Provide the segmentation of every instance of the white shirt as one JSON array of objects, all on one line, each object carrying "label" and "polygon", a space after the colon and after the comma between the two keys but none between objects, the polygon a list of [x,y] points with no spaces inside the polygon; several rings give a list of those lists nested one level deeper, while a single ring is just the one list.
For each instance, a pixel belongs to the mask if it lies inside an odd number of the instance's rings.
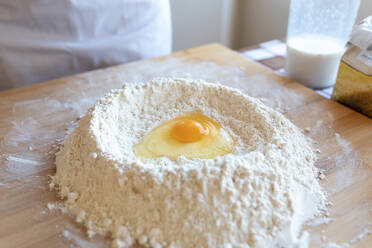
[{"label": "white shirt", "polygon": [[85,71],[109,66],[145,58],[153,57],[167,54],[171,52],[171,27],[169,1],[165,0],[16,0],[0,0],[0,90],[27,85]]}]

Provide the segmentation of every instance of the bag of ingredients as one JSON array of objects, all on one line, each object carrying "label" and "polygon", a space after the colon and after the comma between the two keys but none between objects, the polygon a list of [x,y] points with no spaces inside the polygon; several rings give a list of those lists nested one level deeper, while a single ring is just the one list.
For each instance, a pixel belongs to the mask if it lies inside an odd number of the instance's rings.
[{"label": "bag of ingredients", "polygon": [[372,118],[372,15],[356,25],[352,33],[348,48],[341,61],[335,86],[333,91],[332,98],[333,99],[351,107],[352,108]]}]

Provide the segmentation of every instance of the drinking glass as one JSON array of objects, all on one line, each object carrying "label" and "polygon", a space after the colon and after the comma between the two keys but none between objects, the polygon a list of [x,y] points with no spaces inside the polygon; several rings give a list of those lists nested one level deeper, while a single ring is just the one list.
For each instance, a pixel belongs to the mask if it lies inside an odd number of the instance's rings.
[{"label": "drinking glass", "polygon": [[291,0],[288,26],[287,33],[287,50],[286,71],[288,76],[292,79],[306,86],[314,88],[323,88],[328,87],[334,84],[336,80],[339,64],[346,47],[360,4],[360,0]]}]

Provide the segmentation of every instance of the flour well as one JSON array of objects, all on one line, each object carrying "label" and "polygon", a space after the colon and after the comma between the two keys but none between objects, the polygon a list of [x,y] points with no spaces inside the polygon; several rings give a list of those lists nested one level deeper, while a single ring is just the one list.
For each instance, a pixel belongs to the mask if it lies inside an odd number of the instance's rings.
[{"label": "flour well", "polygon": [[[267,107],[258,100],[233,89],[199,80],[160,78],[146,84],[129,84],[118,90],[114,90],[98,101],[79,122],[78,126],[65,139],[64,146],[56,157],[57,172],[53,179],[69,210],[76,215],[76,220],[86,225],[88,235],[108,233],[113,237],[113,247],[128,247],[137,242],[145,246],[158,247],[306,247],[305,237],[298,237],[302,224],[320,213],[325,207],[326,202],[324,194],[315,177],[318,172],[313,165],[316,158],[314,150],[309,140],[289,121],[281,114]],[[134,155],[132,147],[151,129],[168,120],[191,112],[205,115],[216,121],[233,136],[237,146],[231,154],[211,159],[188,159],[179,156],[174,162],[166,157],[141,161]]]}]

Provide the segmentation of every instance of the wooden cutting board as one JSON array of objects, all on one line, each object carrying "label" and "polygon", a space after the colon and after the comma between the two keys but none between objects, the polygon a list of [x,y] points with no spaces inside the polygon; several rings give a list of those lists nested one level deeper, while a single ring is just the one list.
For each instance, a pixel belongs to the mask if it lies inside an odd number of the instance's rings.
[{"label": "wooden cutting board", "polygon": [[330,219],[322,219],[305,228],[310,232],[312,247],[320,247],[331,242],[350,242],[351,246],[360,247],[372,247],[372,235],[366,236],[372,221],[372,120],[342,105],[327,99],[300,85],[240,56],[236,53],[218,44],[213,44],[175,53],[170,56],[127,64],[63,78],[26,87],[0,92],[0,248],[49,247],[107,247],[108,239],[96,237],[89,241],[85,236],[83,228],[73,222],[73,218],[56,211],[47,209],[47,203],[52,210],[58,200],[54,193],[48,190],[49,175],[55,174],[54,164],[56,145],[64,137],[66,130],[71,127],[79,115],[83,114],[97,99],[110,89],[120,87],[124,81],[149,78],[161,71],[163,75],[179,75],[183,70],[187,76],[211,79],[215,78],[224,84],[239,88],[250,95],[261,98],[264,102],[282,112],[299,127],[305,129],[305,133],[316,141],[319,149],[319,158],[317,165],[325,170],[326,178],[321,181],[333,204],[330,208]]}]

